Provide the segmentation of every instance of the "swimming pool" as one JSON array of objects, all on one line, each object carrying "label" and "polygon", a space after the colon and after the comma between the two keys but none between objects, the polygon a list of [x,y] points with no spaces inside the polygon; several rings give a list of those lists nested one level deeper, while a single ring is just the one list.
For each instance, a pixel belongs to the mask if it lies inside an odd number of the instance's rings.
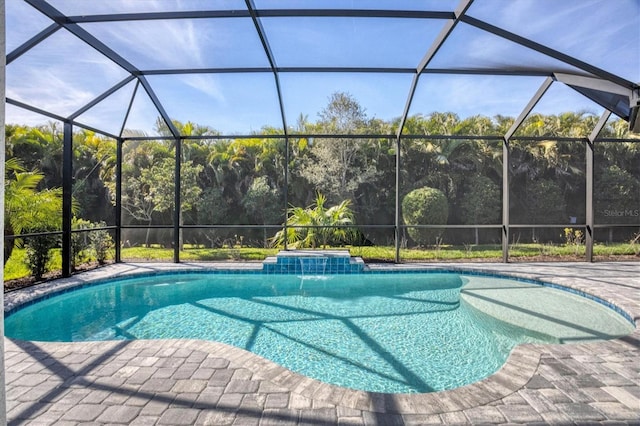
[{"label": "swimming pool", "polygon": [[[487,276],[452,273],[376,273],[324,276],[270,275],[247,273],[221,274],[193,272],[133,278],[89,286],[42,300],[11,312],[5,320],[6,336],[19,339],[53,341],[179,338],[216,340],[249,350],[301,374],[344,387],[387,393],[427,392],[454,388],[483,379],[500,368],[515,345],[526,342],[549,343],[610,338],[630,333],[634,328],[625,318],[603,305],[572,294],[532,283]],[[567,304],[577,305],[567,317],[556,317],[568,311]],[[550,303],[550,296],[559,303]]]}]

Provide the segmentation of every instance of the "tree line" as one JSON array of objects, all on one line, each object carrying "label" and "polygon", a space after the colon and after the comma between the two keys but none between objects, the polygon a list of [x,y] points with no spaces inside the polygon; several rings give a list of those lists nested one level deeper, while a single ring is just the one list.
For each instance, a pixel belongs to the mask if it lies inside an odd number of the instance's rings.
[{"label": "tree line", "polygon": [[[173,121],[183,135],[201,138],[181,140],[181,225],[234,225],[217,229],[190,229],[184,233],[186,242],[216,247],[233,238],[241,238],[246,245],[264,246],[270,243],[285,220],[286,208],[312,206],[320,192],[328,207],[348,201],[363,243],[392,244],[393,232],[377,226],[395,224],[396,158],[396,132],[401,120],[387,121],[368,116],[366,111],[349,93],[334,93],[315,121],[301,115],[289,133],[288,146],[280,129],[265,127],[252,138],[221,137],[215,129],[194,123]],[[502,201],[502,137],[512,125],[514,117],[479,115],[462,119],[450,111],[410,116],[404,126],[400,146],[399,190],[401,198],[415,189],[426,187],[441,190],[448,202],[447,224],[500,224]],[[510,143],[510,223],[545,224],[585,223],[585,139],[600,118],[588,112],[568,112],[556,115],[529,115]],[[173,224],[174,180],[176,143],[164,123],[158,119],[155,131],[166,139],[125,139],[122,148],[122,225],[150,226]],[[80,128],[73,133],[73,194],[76,217],[92,222],[115,223],[116,141]],[[640,207],[640,141],[597,142],[595,146],[595,210],[597,223],[638,223],[637,211]],[[13,185],[25,173],[36,173],[40,178],[30,186],[34,192],[57,191],[62,182],[62,128],[54,122],[36,128],[15,124],[6,125],[6,158],[19,164],[19,168],[9,169],[5,185]],[[171,230],[151,229],[127,230],[125,238],[129,244],[172,243]],[[599,137],[628,139],[627,123],[620,120],[608,122]],[[38,222],[23,226],[8,226],[7,232],[38,231]],[[467,239],[472,231],[449,231],[444,237],[453,240]],[[539,239],[545,235],[532,231],[523,238]],[[47,231],[58,224],[47,224]],[[241,226],[256,225],[255,230]]]}]

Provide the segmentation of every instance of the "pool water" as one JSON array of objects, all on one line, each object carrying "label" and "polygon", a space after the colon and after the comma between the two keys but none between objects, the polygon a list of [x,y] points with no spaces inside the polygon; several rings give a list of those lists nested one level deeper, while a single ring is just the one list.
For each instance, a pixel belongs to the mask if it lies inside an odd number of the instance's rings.
[{"label": "pool water", "polygon": [[[480,278],[451,273],[406,273],[312,276],[245,274],[186,274],[182,273],[116,281],[84,288],[49,298],[23,308],[9,315],[5,321],[5,336],[19,339],[41,341],[86,341],[124,339],[199,339],[223,342],[255,353],[303,375],[336,385],[375,392],[398,393],[430,392],[454,388],[477,381],[497,371],[503,364],[515,345],[526,342],[557,343],[558,339],[547,333],[519,327],[484,312],[461,298],[461,289]],[[492,283],[506,282],[506,287],[522,285],[514,281],[491,278]],[[598,306],[600,310],[619,316],[603,306]]]}]

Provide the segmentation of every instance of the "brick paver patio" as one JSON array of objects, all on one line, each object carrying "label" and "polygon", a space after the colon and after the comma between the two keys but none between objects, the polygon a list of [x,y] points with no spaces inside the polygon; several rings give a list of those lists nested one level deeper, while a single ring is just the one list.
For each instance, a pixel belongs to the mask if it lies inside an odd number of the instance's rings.
[{"label": "brick paver patio", "polygon": [[[88,425],[111,424],[145,425],[325,425],[534,424],[640,424],[640,332],[637,328],[631,335],[611,341],[566,345],[521,345],[515,349],[501,370],[481,382],[449,391],[424,394],[378,394],[340,388],[298,375],[253,354],[221,343],[192,340],[132,341],[68,343],[48,343],[5,340],[8,421],[10,425]],[[618,263],[456,264],[420,265],[426,268],[449,268],[491,271],[544,280],[582,290],[616,304],[640,323],[640,262]],[[254,267],[250,265],[208,264],[117,264],[33,289],[5,294],[6,308],[57,286],[74,285],[102,277],[156,269]],[[371,265],[375,268],[417,267],[413,265]]]}]

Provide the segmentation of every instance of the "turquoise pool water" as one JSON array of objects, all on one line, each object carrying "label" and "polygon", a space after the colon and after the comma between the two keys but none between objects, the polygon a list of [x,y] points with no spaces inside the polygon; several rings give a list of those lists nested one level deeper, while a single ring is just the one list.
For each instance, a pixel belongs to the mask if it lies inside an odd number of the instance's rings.
[{"label": "turquoise pool water", "polygon": [[[304,277],[289,275],[180,273],[116,281],[87,287],[48,298],[11,313],[5,320],[6,337],[38,341],[86,341],[124,339],[170,339],[183,338],[219,341],[251,351],[303,375],[340,386],[377,392],[398,393],[428,392],[454,388],[477,381],[497,371],[503,364],[514,345],[525,342],[559,342],[553,335],[516,326],[467,303],[461,295],[461,289],[477,278],[453,273],[414,273],[335,275]],[[491,282],[510,289],[522,285],[515,281],[492,278]]]}]

